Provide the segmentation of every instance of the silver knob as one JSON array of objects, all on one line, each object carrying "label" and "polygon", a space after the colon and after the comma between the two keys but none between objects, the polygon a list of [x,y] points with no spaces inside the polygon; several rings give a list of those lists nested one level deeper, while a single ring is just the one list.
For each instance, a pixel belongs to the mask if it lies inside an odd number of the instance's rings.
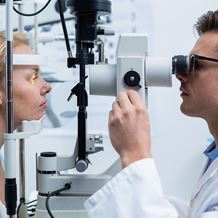
[{"label": "silver knob", "polygon": [[76,170],[79,172],[84,172],[88,167],[88,162],[82,159],[83,160],[78,160],[76,163]]}]

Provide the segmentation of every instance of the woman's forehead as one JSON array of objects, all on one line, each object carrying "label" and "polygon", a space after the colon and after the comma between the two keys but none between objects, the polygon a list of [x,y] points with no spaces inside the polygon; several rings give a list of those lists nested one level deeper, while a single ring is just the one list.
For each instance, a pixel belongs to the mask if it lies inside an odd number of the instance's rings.
[{"label": "woman's forehead", "polygon": [[30,70],[39,71],[39,65],[14,65],[13,69],[16,70],[21,70],[26,71]]},{"label": "woman's forehead", "polygon": [[[33,54],[33,53],[32,49],[28,46],[24,44],[20,44],[16,46],[13,51],[14,54]],[[14,70],[29,70],[27,69],[34,70],[39,70],[39,65],[14,65]]]},{"label": "woman's forehead", "polygon": [[33,54],[33,52],[31,48],[27,45],[23,44],[20,44],[14,47],[16,48],[13,49],[13,53],[16,54]]}]

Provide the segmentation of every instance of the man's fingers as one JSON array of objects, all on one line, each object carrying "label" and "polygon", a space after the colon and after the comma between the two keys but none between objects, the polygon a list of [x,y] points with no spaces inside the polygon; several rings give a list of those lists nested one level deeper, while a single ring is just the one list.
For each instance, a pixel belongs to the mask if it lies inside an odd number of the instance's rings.
[{"label": "man's fingers", "polygon": [[145,107],[145,103],[144,102],[140,97],[136,91],[132,90],[131,90],[127,92],[127,95],[131,103],[138,108],[143,108]]},{"label": "man's fingers", "polygon": [[116,102],[113,102],[112,107],[112,111],[114,116],[115,116],[119,115],[122,111],[120,107],[120,105],[118,101],[114,101]]},{"label": "man's fingers", "polygon": [[114,125],[114,120],[115,122],[118,118],[122,117],[122,111],[121,109],[118,101],[114,101],[116,102],[113,102],[112,107],[112,109],[109,113],[109,121],[108,125],[111,126],[109,125]]},{"label": "man's fingers", "polygon": [[114,112],[111,110],[109,113],[109,124],[110,124],[114,117]]},{"label": "man's fingers", "polygon": [[120,108],[125,109],[131,107],[132,105],[128,96],[127,93],[123,92],[120,92],[119,94],[118,92],[117,99],[119,102]]}]

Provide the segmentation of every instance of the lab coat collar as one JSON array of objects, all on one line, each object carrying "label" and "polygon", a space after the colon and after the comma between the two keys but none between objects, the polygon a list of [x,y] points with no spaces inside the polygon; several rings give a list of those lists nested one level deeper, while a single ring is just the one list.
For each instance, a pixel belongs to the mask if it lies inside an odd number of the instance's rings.
[{"label": "lab coat collar", "polygon": [[218,156],[218,146],[217,148],[214,140],[207,148],[204,152],[204,153],[211,161],[211,162],[215,160]]}]

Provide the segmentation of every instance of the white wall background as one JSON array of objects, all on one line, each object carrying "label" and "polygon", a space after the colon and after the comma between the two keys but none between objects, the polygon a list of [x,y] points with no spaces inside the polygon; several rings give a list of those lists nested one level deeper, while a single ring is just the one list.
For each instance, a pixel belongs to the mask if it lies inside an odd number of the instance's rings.
[{"label": "white wall background", "polygon": [[[169,194],[177,196],[185,200],[189,200],[191,193],[194,188],[204,158],[202,152],[205,148],[209,135],[205,122],[199,119],[187,117],[181,114],[179,109],[181,101],[179,94],[179,84],[174,77],[173,82],[173,88],[151,88],[149,94],[149,110],[151,119],[152,133],[152,143],[154,156],[160,173],[165,192]],[[196,37],[193,32],[193,25],[198,17],[209,10],[216,10],[218,6],[217,0],[185,0],[181,1],[177,0],[152,0],[148,1],[142,0],[113,0],[113,22],[112,26],[117,33],[134,31],[139,32],[148,32],[150,36],[149,51],[150,55],[155,56],[172,56],[178,54],[188,54],[196,39]],[[35,170],[34,165],[35,161],[34,157],[35,152],[50,150],[54,150],[61,154],[72,154],[75,139],[77,122],[74,117],[71,122],[67,125],[61,128],[51,129],[45,129],[41,135],[33,137],[27,141],[28,146],[26,149],[27,157],[26,161],[27,181],[27,193],[29,194],[35,188]],[[106,168],[117,157],[110,144],[107,135],[107,114],[110,109],[113,98],[95,97],[91,96],[89,103],[89,133],[95,133],[102,132],[106,135],[104,143],[105,151],[91,157],[93,164],[88,171],[91,173],[100,172]],[[64,45],[57,43],[55,48],[54,44],[48,44],[44,48],[40,45],[40,51],[47,51],[52,57],[54,61],[56,57],[63,64],[64,57]],[[57,16],[50,7],[49,12],[44,12],[39,18],[43,20],[49,20]],[[4,30],[4,7],[0,6],[0,30]],[[72,74],[72,84],[75,84],[77,75],[74,71]],[[109,57],[113,58],[111,50],[107,50]],[[56,26],[53,30],[58,32],[60,28]],[[110,39],[112,44],[117,40],[115,39]],[[76,108],[74,101],[72,108]],[[70,91],[67,89],[64,95]]]}]

